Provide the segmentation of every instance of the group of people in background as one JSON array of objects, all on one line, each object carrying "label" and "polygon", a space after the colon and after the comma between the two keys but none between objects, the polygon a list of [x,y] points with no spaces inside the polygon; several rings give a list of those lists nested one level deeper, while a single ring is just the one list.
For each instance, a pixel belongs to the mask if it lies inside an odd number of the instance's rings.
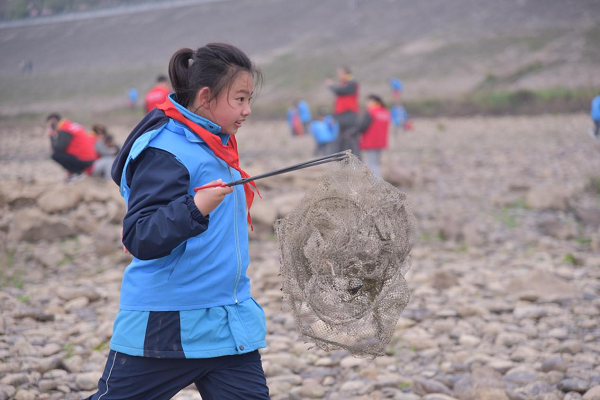
[{"label": "group of people in background", "polygon": [[[103,179],[110,179],[113,161],[121,148],[115,144],[114,138],[108,131],[106,126],[97,123],[92,126],[89,132],[80,124],[71,121],[56,113],[52,113],[46,117],[46,133],[51,142],[52,158],[67,171],[67,181],[76,181],[92,175]],[[147,92],[144,98],[144,108],[147,113],[166,100],[170,90],[167,77],[163,75],[158,75],[154,87]],[[139,95],[137,89],[131,88],[128,92],[128,104],[130,108],[136,108],[137,100]]]},{"label": "group of people in background", "polygon": [[109,180],[112,164],[120,148],[115,144],[114,139],[108,132],[106,127],[101,124],[94,124],[89,132],[81,125],[64,118],[59,114],[53,113],[46,117],[46,132],[51,141],[52,158],[67,171],[67,181],[73,181],[81,179],[89,175]]},{"label": "group of people in background", "polygon": [[308,104],[302,100],[296,100],[293,106],[288,111],[287,119],[293,135],[298,136],[308,131],[313,137],[316,143],[315,155],[324,155],[349,149],[363,161],[376,176],[381,177],[381,161],[382,151],[388,147],[388,133],[391,122],[398,130],[399,126],[409,131],[412,126],[401,100],[403,86],[400,80],[396,78],[391,79],[393,105],[389,110],[384,101],[380,96],[374,94],[368,95],[366,111],[361,114],[359,103],[359,85],[348,67],[342,67],[337,70],[338,81],[334,83],[331,78],[326,81],[327,87],[336,95],[332,115],[326,107],[319,108],[317,118],[313,119]]},{"label": "group of people in background", "polygon": [[[159,75],[156,79],[154,86],[145,94],[143,108],[146,114],[158,105],[164,102],[171,91],[167,77],[164,75]],[[130,109],[134,109],[138,108],[139,91],[133,87],[128,90],[128,95],[127,104]]]}]

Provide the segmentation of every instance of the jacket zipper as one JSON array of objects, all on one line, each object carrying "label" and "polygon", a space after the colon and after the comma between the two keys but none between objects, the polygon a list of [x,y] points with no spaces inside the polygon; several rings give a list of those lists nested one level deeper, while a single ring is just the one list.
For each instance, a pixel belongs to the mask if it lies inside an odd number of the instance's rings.
[{"label": "jacket zipper", "polygon": [[[235,192],[235,187],[233,192],[234,198],[234,233],[236,246],[237,258],[237,271],[235,283],[233,291],[233,297],[236,305],[238,303],[237,294],[237,287],[239,283],[241,272],[241,254],[240,250],[238,233],[237,218],[237,210],[238,204],[237,195]],[[230,166],[228,166],[232,181],[235,181],[234,176]]]}]

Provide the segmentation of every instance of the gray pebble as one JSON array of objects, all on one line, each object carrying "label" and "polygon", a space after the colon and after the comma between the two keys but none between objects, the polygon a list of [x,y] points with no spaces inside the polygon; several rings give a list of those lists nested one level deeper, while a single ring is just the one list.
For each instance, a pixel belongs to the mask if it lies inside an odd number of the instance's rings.
[{"label": "gray pebble", "polygon": [[556,371],[566,372],[568,368],[569,364],[566,360],[559,356],[555,356],[544,360],[542,363],[541,369],[543,372]]},{"label": "gray pebble", "polygon": [[564,398],[562,399],[565,400],[580,400],[583,398],[581,394],[577,392],[569,392],[567,393],[566,393]]},{"label": "gray pebble", "polygon": [[577,378],[570,378],[562,381],[558,383],[557,388],[561,390],[566,393],[572,391],[581,393],[585,393],[590,387],[590,382],[586,380]]}]

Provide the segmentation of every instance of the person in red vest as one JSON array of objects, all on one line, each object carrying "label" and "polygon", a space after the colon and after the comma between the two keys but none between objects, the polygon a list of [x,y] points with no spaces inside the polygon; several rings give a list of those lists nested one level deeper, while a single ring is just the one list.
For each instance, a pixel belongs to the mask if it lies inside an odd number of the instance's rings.
[{"label": "person in red vest", "polygon": [[51,142],[52,152],[52,159],[68,171],[68,180],[75,180],[88,174],[92,173],[94,161],[99,158],[95,148],[95,138],[89,135],[83,126],[61,117],[59,114],[53,113],[46,118],[46,130]]},{"label": "person in red vest", "polygon": [[391,119],[391,114],[380,97],[376,95],[369,95],[367,102],[367,111],[362,119],[358,129],[359,133],[363,133],[360,137],[359,146],[363,159],[367,167],[377,176],[381,178],[381,157],[382,151],[388,147],[388,138],[389,126]]},{"label": "person in red vest", "polygon": [[166,99],[170,92],[167,78],[163,75],[157,76],[156,85],[146,94],[145,98],[146,112],[148,113],[158,105],[163,103]]},{"label": "person in red vest", "polygon": [[342,67],[337,70],[339,84],[335,85],[330,78],[326,82],[330,90],[335,94],[336,98],[334,106],[334,117],[339,125],[339,135],[337,141],[337,150],[340,151],[351,149],[358,157],[358,137],[356,134],[356,126],[358,121],[359,103],[359,86],[348,67]]}]

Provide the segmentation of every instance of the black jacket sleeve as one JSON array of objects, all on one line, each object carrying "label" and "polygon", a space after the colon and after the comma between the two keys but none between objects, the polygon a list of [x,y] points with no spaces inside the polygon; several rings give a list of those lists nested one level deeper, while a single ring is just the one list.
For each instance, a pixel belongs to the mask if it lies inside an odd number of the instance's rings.
[{"label": "black jacket sleeve", "polygon": [[370,114],[368,112],[364,112],[358,124],[357,129],[360,134],[362,134],[367,131],[372,122],[372,118]]},{"label": "black jacket sleeve", "polygon": [[190,183],[189,171],[170,153],[156,148],[148,148],[134,160],[130,163],[126,172],[127,183],[130,188],[128,208],[123,224],[123,244],[136,258],[144,260],[163,257],[170,254],[172,250],[189,238],[196,236],[208,229],[208,216],[204,216],[196,206],[192,196],[187,193]]},{"label": "black jacket sleeve", "polygon": [[51,145],[54,152],[61,153],[65,152],[68,146],[72,139],[72,134],[64,131],[58,131],[57,135],[51,138]]},{"label": "black jacket sleeve", "polygon": [[351,81],[344,85],[332,85],[328,87],[337,95],[346,95],[355,94],[357,90],[356,83],[353,81]]}]

